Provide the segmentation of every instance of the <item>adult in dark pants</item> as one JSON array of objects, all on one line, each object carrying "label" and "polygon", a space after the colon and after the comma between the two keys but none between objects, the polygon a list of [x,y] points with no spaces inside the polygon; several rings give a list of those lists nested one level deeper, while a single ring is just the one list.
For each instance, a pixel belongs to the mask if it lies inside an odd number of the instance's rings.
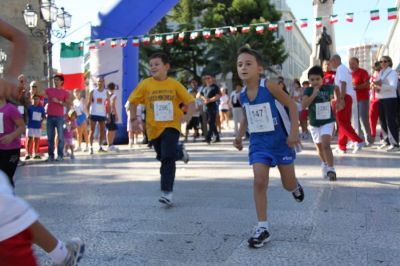
[{"label": "adult in dark pants", "polygon": [[392,68],[393,65],[392,60],[389,56],[384,56],[380,59],[380,63],[382,68],[378,76],[378,80],[373,82],[373,87],[376,91],[379,99],[379,120],[380,120],[385,142],[380,148],[386,148],[386,151],[391,152],[395,152],[400,150],[399,145],[399,126],[396,119],[397,111],[397,91],[398,77],[396,72]]},{"label": "adult in dark pants", "polygon": [[205,106],[208,119],[208,133],[205,140],[209,145],[214,134],[215,136],[214,142],[220,142],[220,136],[216,126],[216,120],[218,109],[216,103],[219,99],[221,95],[220,92],[220,88],[215,84],[214,80],[214,76],[210,74],[204,75],[206,86],[201,93],[201,98],[203,99]]}]

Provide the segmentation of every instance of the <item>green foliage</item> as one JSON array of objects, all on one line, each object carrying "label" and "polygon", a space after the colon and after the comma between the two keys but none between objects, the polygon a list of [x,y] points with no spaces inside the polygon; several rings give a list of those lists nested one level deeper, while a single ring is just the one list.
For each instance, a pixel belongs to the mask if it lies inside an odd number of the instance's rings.
[{"label": "green foliage", "polygon": [[[152,45],[148,46],[141,46],[140,52],[141,68],[145,66],[144,61],[150,54],[156,51],[163,51],[170,55],[173,72],[171,74],[176,76],[180,73],[179,78],[185,79],[192,77],[198,78],[202,71],[208,71],[225,76],[229,73],[233,72],[233,84],[239,81],[236,71],[236,58],[238,49],[248,43],[252,48],[257,50],[263,55],[266,67],[277,64],[281,64],[287,57],[282,38],[277,38],[276,32],[271,32],[266,28],[264,34],[258,35],[253,28],[251,32],[230,34],[225,27],[224,37],[218,38],[212,38],[206,41],[201,37],[195,40],[189,40],[189,31],[184,42],[179,42],[176,34],[174,44],[163,43],[159,46]],[[281,15],[268,0],[181,0],[177,6],[152,29],[151,33],[182,32],[202,28],[213,28],[227,26],[247,25],[264,22],[280,21]],[[146,73],[141,70],[141,74]]]}]

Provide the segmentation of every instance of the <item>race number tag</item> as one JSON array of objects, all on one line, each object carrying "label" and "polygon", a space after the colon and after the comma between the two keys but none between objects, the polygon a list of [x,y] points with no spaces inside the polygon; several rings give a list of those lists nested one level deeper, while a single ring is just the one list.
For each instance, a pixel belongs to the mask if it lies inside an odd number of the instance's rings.
[{"label": "race number tag", "polygon": [[173,108],[172,101],[155,101],[154,104],[154,115],[155,121],[161,122],[162,121],[172,121],[173,119]]},{"label": "race number tag", "polygon": [[22,116],[24,113],[24,106],[18,106],[18,110]]},{"label": "race number tag", "polygon": [[32,114],[32,120],[37,121],[41,121],[42,115],[42,113],[34,111]]},{"label": "race number tag", "polygon": [[0,134],[3,134],[4,132],[4,126],[3,115],[5,114],[1,113],[0,114]]},{"label": "race number tag", "polygon": [[331,118],[331,107],[329,102],[325,102],[323,103],[316,103],[316,119],[319,120],[326,120],[330,118]]},{"label": "race number tag", "polygon": [[252,105],[247,105],[245,109],[248,123],[248,128],[251,134],[252,133],[257,133],[274,131],[275,128],[272,115],[271,108],[269,103],[264,103],[260,104]]},{"label": "race number tag", "polygon": [[97,104],[102,104],[102,98],[97,98],[96,101]]}]

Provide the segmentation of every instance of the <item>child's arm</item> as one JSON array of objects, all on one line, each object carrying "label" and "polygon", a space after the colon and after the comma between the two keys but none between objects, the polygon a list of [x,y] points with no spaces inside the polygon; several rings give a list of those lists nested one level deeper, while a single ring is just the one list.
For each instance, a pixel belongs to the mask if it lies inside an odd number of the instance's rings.
[{"label": "child's arm", "polygon": [[15,120],[14,121],[16,125],[16,129],[11,133],[4,136],[0,139],[0,143],[4,144],[8,144],[21,135],[25,130],[25,124],[23,118],[19,118]]},{"label": "child's arm", "polygon": [[247,126],[247,121],[246,112],[242,108],[243,113],[239,128],[238,135],[235,137],[233,145],[239,150],[241,150],[243,149],[242,140],[243,136],[246,134]]},{"label": "child's arm", "polygon": [[320,89],[312,87],[313,91],[311,95],[310,96],[306,95],[303,96],[302,105],[303,108],[307,108],[314,100],[318,94],[320,90]]},{"label": "child's arm", "polygon": [[271,93],[278,101],[289,109],[289,113],[291,124],[291,131],[289,135],[287,140],[287,144],[291,147],[295,146],[295,145],[300,143],[300,141],[298,135],[298,123],[299,125],[298,113],[296,105],[293,100],[291,100],[289,95],[287,95],[283,89],[283,85],[267,81],[266,84]]}]

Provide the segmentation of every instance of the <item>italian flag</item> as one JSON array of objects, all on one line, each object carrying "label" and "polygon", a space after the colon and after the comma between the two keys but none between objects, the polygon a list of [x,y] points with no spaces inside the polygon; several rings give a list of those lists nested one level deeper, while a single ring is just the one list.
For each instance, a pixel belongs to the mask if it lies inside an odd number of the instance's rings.
[{"label": "italian flag", "polygon": [[122,47],[122,48],[126,47],[128,39],[127,41],[127,38],[122,38],[120,41],[120,47]]},{"label": "italian flag", "polygon": [[243,26],[241,30],[241,33],[248,33],[250,31],[250,27],[248,26]]},{"label": "italian flag", "polygon": [[96,48],[96,42],[94,41],[90,41],[89,45],[89,49],[91,50]]},{"label": "italian flag", "polygon": [[101,40],[100,39],[99,44],[101,47],[105,46],[106,40]]},{"label": "italian flag", "polygon": [[111,47],[114,48],[116,47],[117,43],[116,39],[112,39],[111,42]]},{"label": "italian flag", "polygon": [[308,19],[301,19],[300,27],[303,28],[308,27]]},{"label": "italian flag", "polygon": [[274,23],[272,23],[268,25],[268,27],[269,31],[273,31],[278,29],[278,24]]},{"label": "italian flag", "polygon": [[184,41],[185,36],[185,32],[181,32],[180,34],[179,32],[178,39],[178,40],[182,42],[183,41]]},{"label": "italian flag", "polygon": [[215,31],[215,37],[220,38],[223,34],[223,29],[221,28],[217,28]]},{"label": "italian flag", "polygon": [[204,39],[209,39],[211,36],[211,32],[209,30],[205,30],[205,32],[204,30],[202,34]]},{"label": "italian flag", "polygon": [[153,43],[158,45],[161,44],[162,40],[162,37],[160,36],[155,36]]},{"label": "italian flag", "polygon": [[371,10],[370,13],[370,17],[372,21],[379,20],[380,18],[379,14],[379,10]]},{"label": "italian flag", "polygon": [[166,42],[169,44],[173,43],[174,39],[174,35],[172,34],[168,35],[166,37]]},{"label": "italian flag", "polygon": [[263,34],[264,32],[264,26],[260,25],[258,26],[256,26],[256,33],[259,34]]},{"label": "italian flag", "polygon": [[322,17],[317,17],[316,19],[315,17],[316,27],[317,28],[321,28],[322,26]]},{"label": "italian flag", "polygon": [[285,22],[285,29],[289,31],[293,29],[293,21],[292,20],[288,20],[286,21]]},{"label": "italian flag", "polygon": [[397,19],[397,13],[398,9],[396,7],[394,8],[388,8],[388,20],[392,20]]},{"label": "italian flag", "polygon": [[140,41],[139,38],[136,37],[132,39],[132,45],[138,47],[140,45]]},{"label": "italian flag", "polygon": [[148,45],[150,44],[150,36],[144,36],[142,39],[143,44]]},{"label": "italian flag", "polygon": [[334,24],[338,22],[338,16],[336,15],[331,15],[330,18],[330,24]]},{"label": "italian flag", "polygon": [[191,32],[190,36],[190,40],[194,40],[198,38],[199,34],[199,32],[195,31],[196,32]]},{"label": "italian flag", "polygon": [[230,33],[232,34],[236,34],[237,32],[237,27],[231,26],[230,27]]},{"label": "italian flag", "polygon": [[73,42],[68,45],[64,43],[61,43],[60,64],[60,69],[63,74],[65,80],[64,83],[64,88],[69,90],[78,89],[85,89],[84,76],[84,64],[83,49],[80,49],[82,42],[75,43]]},{"label": "italian flag", "polygon": [[346,21],[349,22],[353,22],[354,13],[347,13],[346,16]]}]

